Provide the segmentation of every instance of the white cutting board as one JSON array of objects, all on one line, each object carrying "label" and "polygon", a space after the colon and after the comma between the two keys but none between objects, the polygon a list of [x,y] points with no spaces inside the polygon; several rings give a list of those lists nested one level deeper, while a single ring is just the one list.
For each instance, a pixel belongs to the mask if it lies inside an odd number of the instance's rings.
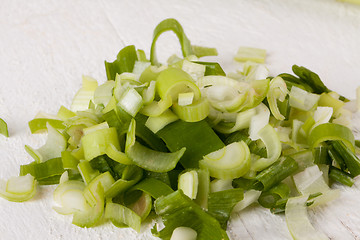
[{"label": "white cutting board", "polygon": [[[292,64],[303,65],[318,73],[328,87],[350,98],[355,98],[355,87],[360,85],[360,7],[331,0],[286,0],[178,1],[134,1],[98,0],[85,1],[75,0],[51,1],[45,0],[17,1],[3,0],[0,9],[0,117],[7,121],[11,138],[0,137],[0,177],[5,179],[19,173],[19,165],[30,163],[31,159],[24,149],[25,144],[38,148],[45,142],[45,135],[31,135],[27,123],[40,111],[55,114],[61,105],[70,106],[72,98],[81,85],[82,74],[93,76],[102,84],[106,79],[103,60],[113,61],[121,47],[132,44],[149,53],[153,28],[164,18],[172,17],[178,19],[192,43],[217,48],[219,52],[217,59],[227,71],[237,69],[232,59],[239,46],[248,46],[264,48],[268,51],[267,65],[272,75],[291,71]],[[41,187],[35,198],[25,203],[12,203],[0,198],[0,239],[154,239],[146,226],[140,235],[130,229],[117,229],[108,223],[89,229],[81,229],[71,224],[71,217],[59,215],[52,210],[52,192],[55,187]],[[308,212],[313,225],[332,239],[360,239],[360,179],[352,188],[335,186],[341,188],[341,197],[331,204]],[[266,209],[255,207],[241,213],[238,218],[231,221],[229,235],[234,239],[291,239],[283,216],[273,215]],[[173,34],[167,33],[158,41],[158,54],[162,61],[175,52],[180,54],[179,46]]]}]

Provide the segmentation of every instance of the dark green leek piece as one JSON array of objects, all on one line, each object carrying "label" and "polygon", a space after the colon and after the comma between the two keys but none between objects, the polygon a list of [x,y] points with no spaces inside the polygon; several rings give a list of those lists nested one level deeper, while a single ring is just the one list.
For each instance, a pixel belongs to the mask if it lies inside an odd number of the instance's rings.
[{"label": "dark green leek piece", "polygon": [[134,191],[141,191],[149,194],[155,199],[157,199],[162,196],[166,196],[174,192],[171,187],[166,184],[163,182],[154,178],[146,178],[128,190],[128,194]]},{"label": "dark green leek piece", "polygon": [[329,172],[329,178],[344,185],[351,187],[354,183],[354,179],[351,176],[351,175],[346,172],[342,171],[342,170],[335,167],[330,167]]},{"label": "dark green leek piece", "polygon": [[168,148],[171,152],[177,151],[184,147],[187,149],[184,154],[180,160],[180,163],[186,168],[198,168],[199,161],[207,154],[222,148],[225,146],[224,144],[205,120],[197,122],[186,122],[179,120],[169,124],[159,131],[158,130],[157,134],[166,144]]},{"label": "dark green leek piece", "polygon": [[206,66],[205,72],[205,76],[211,75],[215,75],[226,76],[226,74],[222,68],[219,63],[213,62],[209,62],[195,61],[195,63],[201,64]]},{"label": "dark green leek piece", "polygon": [[335,151],[341,156],[344,161],[347,168],[351,175],[352,176],[354,177],[359,175],[360,173],[360,162],[359,158],[355,155],[355,153],[350,150],[342,141],[332,141],[332,147],[333,145]]},{"label": "dark green leek piece", "polygon": [[[283,198],[277,201],[275,206],[270,209],[271,212],[275,214],[284,213],[285,211],[285,209],[288,198]],[[318,193],[310,194],[307,201],[306,206],[310,206],[314,203],[313,199],[317,197],[322,195],[322,193],[320,192],[316,192]]]},{"label": "dark green leek piece", "polygon": [[289,197],[290,193],[290,188],[287,184],[283,183],[279,183],[279,184],[266,191],[263,191],[260,196],[259,195],[258,201],[260,205],[266,208],[271,208],[275,207],[276,203],[281,199],[286,199]]},{"label": "dark green leek piece", "polygon": [[269,190],[271,188],[276,185],[287,177],[294,173],[298,168],[298,164],[293,158],[289,157],[284,157],[273,164],[269,167],[260,172],[256,177],[257,182],[255,184],[255,189],[265,191]]},{"label": "dark green leek piece", "polygon": [[124,72],[132,72],[134,67],[135,62],[137,59],[137,53],[134,45],[129,45],[131,46],[127,46],[120,50],[120,51],[117,56],[117,58],[113,63],[105,61],[105,67],[108,81],[109,80],[115,80],[116,74],[120,74]]},{"label": "dark green leek piece", "polygon": [[224,230],[227,226],[227,222],[230,216],[232,210],[237,203],[243,199],[244,195],[244,193],[242,189],[236,188],[235,189],[231,189],[217,192],[214,192],[209,194],[208,203],[208,213],[217,219]]},{"label": "dark green leek piece", "polygon": [[332,165],[331,164],[331,160],[329,156],[328,151],[329,147],[327,145],[325,146],[321,146],[314,148],[313,153],[314,159],[314,163],[319,165],[320,164]]},{"label": "dark green leek piece", "polygon": [[327,88],[321,80],[319,76],[315,73],[306,68],[301,66],[293,65],[292,68],[293,72],[304,82],[310,86],[313,90],[314,93],[320,94],[324,92],[330,92],[331,90]]},{"label": "dark green leek piece", "polygon": [[173,230],[178,227],[182,226],[194,229],[197,233],[197,240],[204,240],[215,239],[228,240],[229,238],[225,230],[222,229],[218,221],[213,217],[204,211],[180,190],[175,191],[175,192],[157,199],[154,204],[156,213],[162,217],[165,227],[161,231],[157,231],[156,226],[152,229],[152,234],[165,240],[170,240]]}]

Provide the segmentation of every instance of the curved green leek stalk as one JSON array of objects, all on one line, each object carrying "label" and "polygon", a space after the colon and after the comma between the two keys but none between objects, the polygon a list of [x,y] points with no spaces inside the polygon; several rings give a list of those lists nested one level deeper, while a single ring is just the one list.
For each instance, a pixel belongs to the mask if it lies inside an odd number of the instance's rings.
[{"label": "curved green leek stalk", "polygon": [[173,102],[178,98],[178,93],[194,92],[194,101],[200,100],[201,95],[200,91],[198,87],[193,81],[190,75],[184,71],[180,69],[176,68],[167,68],[160,73],[157,78],[156,83],[156,89],[159,96],[163,99],[170,95]]},{"label": "curved green leek stalk", "polygon": [[24,176],[12,177],[5,181],[1,179],[0,182],[0,196],[9,201],[20,202],[26,201],[30,199],[35,195],[37,183],[35,179],[32,175],[28,174]]},{"label": "curved green leek stalk", "polygon": [[275,207],[277,201],[281,199],[286,199],[289,197],[290,193],[290,189],[288,185],[284,183],[280,182],[279,184],[266,191],[263,191],[260,196],[259,195],[258,201],[260,205],[266,208],[271,208]]},{"label": "curved green leek stalk", "polygon": [[97,104],[101,104],[105,106],[108,104],[111,99],[113,93],[113,89],[115,86],[115,81],[111,80],[97,87],[94,93],[94,103]]},{"label": "curved green leek stalk", "polygon": [[43,146],[36,150],[31,148],[30,146],[25,145],[25,150],[33,157],[36,162],[43,162],[53,158],[61,157],[61,152],[65,150],[67,145],[67,142],[64,136],[58,131],[48,123],[47,124],[48,134],[46,142]]},{"label": "curved green leek stalk", "polygon": [[126,144],[125,148],[125,152],[129,158],[133,161],[134,164],[145,169],[146,170],[154,172],[167,172],[175,168],[176,165],[184,153],[186,148],[184,147],[179,150],[175,152],[169,153],[156,151],[146,147],[135,141],[135,134],[136,124],[134,119],[132,119],[128,130]]},{"label": "curved green leek stalk", "polygon": [[48,123],[56,129],[61,129],[61,130],[65,129],[65,127],[62,120],[45,118],[36,118],[28,122],[30,130],[32,134],[37,133],[41,133],[47,131],[47,123]]},{"label": "curved green leek stalk", "polygon": [[94,170],[91,166],[89,161],[83,160],[78,164],[78,169],[82,177],[83,181],[87,184],[89,184],[93,179],[99,175],[100,175],[100,172],[98,170]]},{"label": "curved green leek stalk", "polygon": [[122,164],[128,165],[132,164],[132,163],[131,159],[128,158],[126,154],[122,152],[117,149],[116,148],[113,144],[109,144],[106,149],[105,152],[105,154],[113,160]]},{"label": "curved green leek stalk", "polygon": [[120,74],[124,72],[132,72],[134,67],[135,62],[137,58],[136,50],[134,45],[129,45],[131,46],[127,46],[120,50],[120,51],[117,56],[117,59],[113,62],[112,63],[105,61],[105,67],[108,81],[109,80],[115,80],[116,74]]},{"label": "curved green leek stalk", "polygon": [[308,143],[311,148],[315,148],[316,147],[321,143],[325,141],[332,140],[340,140],[344,142],[349,149],[350,149],[353,153],[355,149],[354,147],[355,141],[354,136],[351,130],[348,128],[342,125],[333,123],[325,123],[317,126],[311,131],[309,136],[308,137]]},{"label": "curved green leek stalk", "polygon": [[258,134],[259,138],[262,140],[265,145],[267,152],[267,158],[261,158],[254,163],[251,167],[252,169],[256,171],[260,171],[266,168],[272,164],[280,157],[282,148],[280,140],[278,135],[274,128],[270,125],[268,124],[259,131]]},{"label": "curved green leek stalk", "polygon": [[309,195],[304,195],[304,196],[289,198],[286,203],[285,214],[286,222],[289,230],[293,238],[296,240],[319,239],[319,240],[323,239],[324,240],[328,239],[328,237],[314,228],[311,224],[308,218],[307,211],[307,202]]},{"label": "curved green leek stalk", "polygon": [[114,178],[112,176],[109,172],[105,172],[93,178],[90,182],[85,188],[84,191],[84,195],[87,201],[92,208],[96,205],[97,205],[98,199],[97,192],[100,185],[101,189],[103,198],[104,198],[105,194],[111,187],[115,182]]},{"label": "curved green leek stalk", "polygon": [[73,99],[72,103],[70,108],[72,112],[87,110],[89,105],[90,100],[93,99],[94,93],[95,91],[98,86],[98,84],[96,80],[88,76],[83,76],[82,83],[82,88],[78,91]]},{"label": "curved green leek stalk", "polygon": [[289,92],[288,92],[286,84],[282,78],[280,77],[276,77],[271,80],[268,93],[267,94],[267,100],[269,104],[270,109],[274,117],[279,120],[284,120],[285,118],[280,112],[278,107],[277,104],[277,100],[281,101],[282,102],[284,101],[286,96]]},{"label": "curved green leek stalk", "polygon": [[92,198],[95,203],[92,207],[84,211],[78,211],[74,213],[72,223],[80,227],[86,227],[88,228],[94,226],[101,218],[104,212],[104,191],[102,186],[99,182],[94,189],[94,191],[91,191]]},{"label": "curved green leek stalk", "polygon": [[124,224],[129,227],[133,228],[135,231],[140,232],[141,222],[141,217],[135,213],[135,212],[128,208],[122,205],[114,203],[107,203],[105,209],[105,218],[110,219],[112,223],[116,226],[120,227],[124,227]]},{"label": "curved green leek stalk", "polygon": [[7,124],[4,120],[0,118],[0,134],[4,135],[5,137],[9,137],[9,134]]},{"label": "curved green leek stalk", "polygon": [[65,170],[64,170],[61,158],[52,158],[54,159],[50,159],[45,162],[37,163],[34,162],[27,165],[21,165],[20,168],[20,175],[23,176],[29,174],[30,174],[35,177],[35,179],[39,180],[44,179],[58,175],[60,176]]},{"label": "curved green leek stalk", "polygon": [[81,142],[84,150],[84,154],[85,160],[89,161],[98,156],[105,154],[107,148],[111,143],[116,149],[120,149],[120,146],[116,129],[116,128],[111,127],[113,128],[109,128],[99,129],[86,135],[81,138]]},{"label": "curved green leek stalk", "polygon": [[320,94],[324,92],[330,92],[330,91],[323,83],[317,74],[304,67],[295,65],[293,65],[292,68],[293,71],[300,79],[301,80],[310,86],[314,91],[314,93]]},{"label": "curved green leek stalk", "polygon": [[242,141],[240,142],[235,142],[228,145],[219,150],[208,154],[204,156],[203,160],[200,161],[199,164],[201,168],[209,169],[210,176],[221,179],[232,179],[240,177],[247,173],[250,168],[250,152],[248,146]]},{"label": "curved green leek stalk", "polygon": [[206,118],[209,114],[210,108],[209,109],[209,104],[206,98],[201,98],[201,99],[197,101],[192,103],[191,105],[181,106],[178,104],[173,104],[172,108],[175,114],[181,119],[186,122],[197,122],[202,120]]},{"label": "curved green leek stalk", "polygon": [[193,54],[193,50],[190,41],[185,34],[183,29],[179,22],[174,19],[170,18],[164,20],[158,24],[154,30],[153,36],[153,40],[151,45],[150,56],[150,60],[152,65],[157,65],[159,64],[156,56],[156,42],[159,36],[164,32],[168,31],[172,31],[176,34],[178,38],[180,43],[183,56],[186,57]]}]

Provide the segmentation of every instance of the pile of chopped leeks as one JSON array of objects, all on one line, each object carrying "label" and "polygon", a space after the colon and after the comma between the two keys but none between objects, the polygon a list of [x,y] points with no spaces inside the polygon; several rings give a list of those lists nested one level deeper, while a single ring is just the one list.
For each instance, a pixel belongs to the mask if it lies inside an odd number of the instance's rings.
[{"label": "pile of chopped leeks", "polygon": [[[102,219],[110,220],[116,227],[130,227],[139,232],[141,223],[152,216],[157,222],[152,230],[153,235],[165,239],[229,239],[226,230],[230,216],[255,202],[277,214],[284,213],[289,230],[294,239],[308,239],[308,236],[326,239],[325,235],[315,230],[307,217],[307,209],[328,203],[339,195],[339,191],[329,187],[334,181],[351,187],[356,176],[360,174],[359,145],[353,134],[352,117],[360,108],[360,88],[356,101],[351,101],[326,87],[315,73],[303,67],[293,66],[294,75],[285,73],[270,78],[268,69],[263,65],[266,54],[264,50],[249,48],[240,48],[234,59],[244,62],[242,71],[226,74],[218,63],[200,61],[199,57],[217,54],[216,49],[191,45],[180,24],[174,19],[166,19],[155,28],[149,61],[143,51],[131,46],[123,47],[114,62],[105,62],[108,81],[101,85],[90,77],[83,77],[82,87],[76,95],[70,109],[61,106],[56,116],[40,115],[28,123],[32,133],[47,132],[47,141],[39,150],[25,145],[26,150],[34,160],[29,164],[20,166],[20,175],[1,182],[0,196],[11,201],[26,201],[34,196],[39,185],[58,184],[54,192],[54,210],[60,214],[73,214],[73,224],[82,227],[92,227]],[[162,33],[169,30],[174,32],[180,41],[183,58],[171,56],[166,65],[159,63],[156,57],[156,41]]]}]

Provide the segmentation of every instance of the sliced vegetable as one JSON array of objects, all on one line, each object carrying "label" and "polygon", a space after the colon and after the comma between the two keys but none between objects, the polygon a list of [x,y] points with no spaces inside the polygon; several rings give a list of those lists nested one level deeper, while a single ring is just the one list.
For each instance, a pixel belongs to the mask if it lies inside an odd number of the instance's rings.
[{"label": "sliced vegetable", "polygon": [[4,120],[0,118],[0,134],[4,135],[5,137],[9,137],[8,129],[7,124]]},{"label": "sliced vegetable", "polygon": [[30,199],[35,196],[36,190],[36,186],[37,186],[35,178],[31,175],[29,174],[24,175],[26,176],[11,177],[6,181],[1,179],[0,182],[0,196],[9,201],[17,202],[21,202],[26,201]]}]

